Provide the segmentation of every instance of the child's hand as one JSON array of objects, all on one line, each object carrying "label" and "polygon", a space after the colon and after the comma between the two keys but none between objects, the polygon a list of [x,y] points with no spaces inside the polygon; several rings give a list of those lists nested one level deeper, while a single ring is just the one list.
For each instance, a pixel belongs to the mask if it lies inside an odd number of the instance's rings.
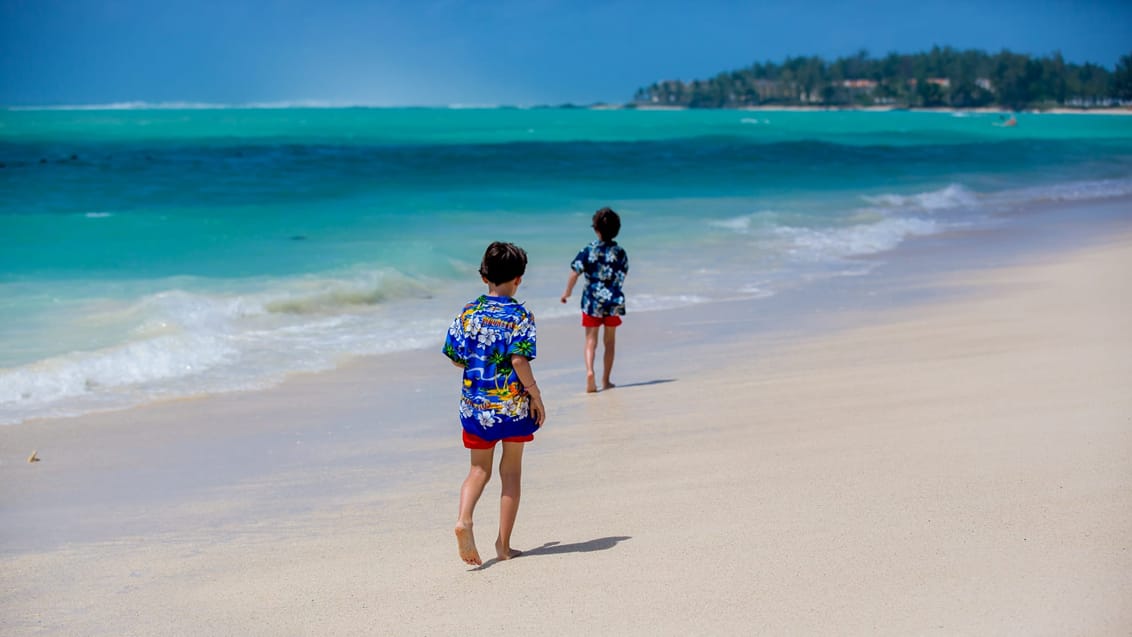
[{"label": "child's hand", "polygon": [[545,420],[545,408],[541,399],[541,395],[530,395],[530,412],[537,425],[541,427]]},{"label": "child's hand", "polygon": [[569,295],[564,295],[560,298],[560,302],[564,304],[568,302],[567,301],[569,297]]}]

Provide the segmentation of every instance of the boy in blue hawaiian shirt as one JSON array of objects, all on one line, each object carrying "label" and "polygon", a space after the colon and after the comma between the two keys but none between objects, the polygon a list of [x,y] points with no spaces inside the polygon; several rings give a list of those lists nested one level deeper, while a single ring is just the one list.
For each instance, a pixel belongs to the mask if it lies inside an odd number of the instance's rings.
[{"label": "boy in blue hawaiian shirt", "polygon": [[486,250],[479,271],[489,292],[467,304],[448,330],[443,352],[456,366],[463,369],[462,395],[459,409],[464,444],[470,451],[471,469],[461,488],[458,522],[455,529],[460,557],[468,564],[482,565],[473,536],[473,511],[491,474],[495,444],[502,440],[503,448],[499,471],[502,483],[499,532],[495,545],[498,559],[505,560],[520,554],[509,546],[520,500],[522,456],[525,443],[533,440],[533,434],[544,422],[545,410],[530,364],[536,353],[536,329],[533,315],[513,298],[522,281],[527,262],[526,252],[511,243],[494,242]]},{"label": "boy in blue hawaiian shirt", "polygon": [[625,299],[622,288],[629,266],[626,251],[614,241],[620,229],[620,217],[611,209],[606,207],[599,210],[593,215],[592,226],[598,238],[582,249],[573,260],[565,292],[559,300],[566,304],[580,275],[585,273],[586,281],[581,300],[582,324],[585,329],[586,392],[597,392],[594,370],[594,363],[599,329],[604,325],[603,342],[603,390],[615,387],[610,379],[615,353],[616,328],[623,322],[621,318],[625,313]]}]

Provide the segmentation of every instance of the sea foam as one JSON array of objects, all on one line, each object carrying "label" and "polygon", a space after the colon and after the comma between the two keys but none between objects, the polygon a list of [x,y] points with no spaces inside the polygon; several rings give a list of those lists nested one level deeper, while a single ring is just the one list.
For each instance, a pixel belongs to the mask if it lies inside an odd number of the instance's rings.
[{"label": "sea foam", "polygon": [[773,232],[789,242],[788,252],[794,258],[809,262],[868,255],[891,250],[910,237],[930,235],[941,231],[941,224],[931,220],[912,218],[892,218],[873,223],[832,229],[819,229],[792,227],[777,227]]},{"label": "sea foam", "polygon": [[906,195],[892,194],[868,195],[862,198],[878,208],[900,211],[923,211],[932,212],[962,207],[973,208],[979,205],[978,196],[972,191],[960,184],[951,184],[942,189]]},{"label": "sea foam", "polygon": [[[422,302],[419,285],[380,270],[346,279],[299,277],[262,282],[258,291],[240,293],[202,292],[174,289],[151,294],[131,302],[100,301],[74,324],[55,328],[90,332],[92,342],[110,340],[98,334],[125,334],[127,340],[91,349],[52,356],[27,364],[0,370],[0,424],[11,424],[28,418],[71,415],[99,409],[123,407],[159,398],[262,388],[279,382],[289,372],[329,370],[346,357],[410,349],[430,344],[442,333],[446,323],[411,305]],[[393,313],[381,305],[406,301]],[[423,318],[402,321],[404,315]],[[381,281],[393,281],[383,288]]]}]

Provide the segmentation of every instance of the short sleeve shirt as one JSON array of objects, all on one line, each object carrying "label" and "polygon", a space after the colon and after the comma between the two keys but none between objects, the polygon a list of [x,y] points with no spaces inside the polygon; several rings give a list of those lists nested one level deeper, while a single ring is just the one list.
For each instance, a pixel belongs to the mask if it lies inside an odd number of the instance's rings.
[{"label": "short sleeve shirt", "polygon": [[582,293],[581,308],[583,313],[597,317],[625,315],[625,298],[622,288],[629,266],[626,251],[614,241],[595,240],[580,251],[571,263],[571,267],[575,272],[585,275],[585,286]]},{"label": "short sleeve shirt", "polygon": [[464,367],[459,414],[464,430],[488,441],[534,433],[539,428],[530,414],[530,399],[511,364],[511,357],[517,354],[533,360],[536,354],[536,330],[533,314],[512,298],[483,295],[466,305],[448,329],[443,351],[446,356]]}]

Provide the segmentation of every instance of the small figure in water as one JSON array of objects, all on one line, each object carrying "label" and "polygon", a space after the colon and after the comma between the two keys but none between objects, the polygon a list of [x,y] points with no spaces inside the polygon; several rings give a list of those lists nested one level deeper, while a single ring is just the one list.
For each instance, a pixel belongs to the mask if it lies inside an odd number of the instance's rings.
[{"label": "small figure in water", "polygon": [[1000,122],[997,122],[993,125],[1003,127],[1013,127],[1017,126],[1017,120],[1015,115],[1011,114],[1008,118],[1006,115],[999,115]]}]

